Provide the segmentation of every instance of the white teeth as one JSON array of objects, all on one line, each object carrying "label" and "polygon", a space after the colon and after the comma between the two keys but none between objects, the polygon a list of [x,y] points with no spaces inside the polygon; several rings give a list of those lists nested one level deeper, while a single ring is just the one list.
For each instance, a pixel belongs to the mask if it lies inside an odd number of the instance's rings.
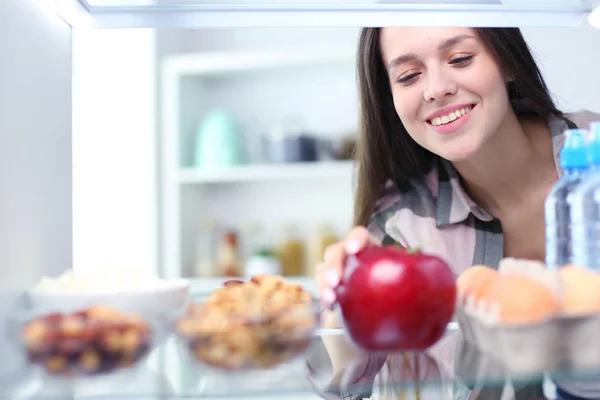
[{"label": "white teeth", "polygon": [[437,126],[449,123],[465,115],[470,111],[471,111],[472,107],[469,106],[455,111],[450,113],[447,115],[440,117],[433,118],[430,122],[432,125]]}]

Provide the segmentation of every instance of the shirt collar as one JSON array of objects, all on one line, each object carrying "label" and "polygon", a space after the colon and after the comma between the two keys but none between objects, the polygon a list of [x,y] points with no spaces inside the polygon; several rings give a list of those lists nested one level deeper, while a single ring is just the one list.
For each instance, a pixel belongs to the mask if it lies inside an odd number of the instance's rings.
[{"label": "shirt collar", "polygon": [[475,203],[475,202],[466,192],[460,180],[458,173],[450,162],[444,159],[439,159],[437,164],[438,182],[438,194],[436,204],[436,224],[439,229],[447,225],[460,223],[465,220],[472,214],[479,219],[485,221],[490,221],[494,218]]}]

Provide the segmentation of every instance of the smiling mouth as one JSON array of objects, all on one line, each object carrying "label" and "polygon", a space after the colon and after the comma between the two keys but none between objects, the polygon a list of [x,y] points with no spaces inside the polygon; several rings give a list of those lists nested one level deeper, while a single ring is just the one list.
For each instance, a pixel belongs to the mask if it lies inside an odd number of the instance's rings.
[{"label": "smiling mouth", "polygon": [[471,111],[475,107],[474,103],[473,105],[460,109],[443,116],[434,118],[426,122],[434,126],[440,126],[448,124],[457,120],[463,117]]}]

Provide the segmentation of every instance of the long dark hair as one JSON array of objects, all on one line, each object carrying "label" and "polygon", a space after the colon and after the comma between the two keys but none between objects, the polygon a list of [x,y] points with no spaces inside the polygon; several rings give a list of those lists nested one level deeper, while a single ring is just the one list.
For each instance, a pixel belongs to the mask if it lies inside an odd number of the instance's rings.
[{"label": "long dark hair", "polygon": [[[421,177],[431,169],[434,160],[437,156],[419,145],[410,137],[395,111],[388,75],[383,62],[379,40],[380,28],[363,28],[360,34],[358,50],[357,69],[361,114],[359,132],[355,157],[358,164],[358,178],[355,198],[354,217],[354,225],[366,225],[373,211],[385,182],[393,177],[398,182]],[[505,73],[513,78],[508,84],[508,94],[511,102],[519,101],[526,104],[529,112],[540,117],[547,118],[551,115],[562,116],[561,112],[556,108],[545,82],[529,48],[518,28],[477,28],[478,35],[489,49]]]}]

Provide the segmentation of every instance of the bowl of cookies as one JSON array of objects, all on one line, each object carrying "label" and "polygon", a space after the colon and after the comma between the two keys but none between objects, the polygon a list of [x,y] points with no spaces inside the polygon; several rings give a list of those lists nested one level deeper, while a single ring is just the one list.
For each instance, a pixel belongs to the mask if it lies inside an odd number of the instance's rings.
[{"label": "bowl of cookies", "polygon": [[297,284],[291,283],[276,275],[257,275],[246,281],[236,280],[230,281],[207,297],[190,303],[184,315],[175,322],[175,331],[183,348],[192,361],[202,367],[230,372],[269,369],[293,360],[304,353],[310,347],[319,319],[318,303],[310,293]]},{"label": "bowl of cookies", "polygon": [[109,306],[98,305],[66,312],[45,312],[27,311],[11,316],[9,320],[9,331],[12,338],[23,352],[26,359],[33,370],[51,378],[65,378],[71,380],[78,378],[96,378],[134,369],[148,356],[163,334],[159,322],[152,317],[135,312],[128,312]]}]

